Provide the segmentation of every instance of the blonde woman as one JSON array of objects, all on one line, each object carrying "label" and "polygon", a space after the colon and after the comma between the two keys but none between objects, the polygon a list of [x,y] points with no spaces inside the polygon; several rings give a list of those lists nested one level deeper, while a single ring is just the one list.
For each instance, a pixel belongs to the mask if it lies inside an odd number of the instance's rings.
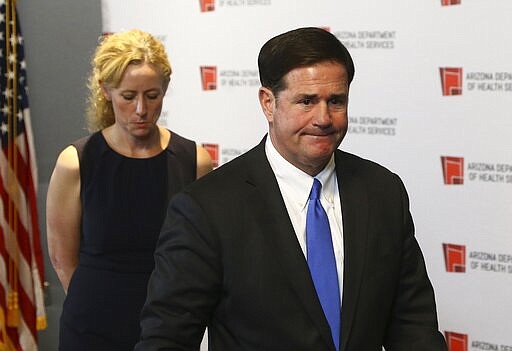
[{"label": "blonde woman", "polygon": [[131,350],[139,337],[139,314],[146,297],[146,285],[154,265],[153,252],[170,197],[187,184],[211,170],[211,160],[206,150],[187,139],[157,124],[161,112],[163,100],[170,80],[171,68],[163,44],[150,34],[136,30],[106,36],[96,50],[92,63],[92,71],[89,81],[90,94],[88,113],[88,121],[92,134],[75,142],[60,153],[50,180],[47,199],[47,234],[50,259],[66,294],[60,325],[59,351]]}]

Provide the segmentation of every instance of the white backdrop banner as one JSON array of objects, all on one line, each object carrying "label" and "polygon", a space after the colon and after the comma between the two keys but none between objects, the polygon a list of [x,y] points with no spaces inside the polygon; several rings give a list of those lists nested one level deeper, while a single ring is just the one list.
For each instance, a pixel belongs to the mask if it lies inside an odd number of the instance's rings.
[{"label": "white backdrop banner", "polygon": [[104,32],[114,32],[136,28],[148,31],[160,38],[168,50],[173,72],[161,119],[163,125],[207,147],[218,166],[227,162],[258,143],[267,131],[267,125],[257,99],[259,84],[257,56],[264,42],[282,32],[302,26],[322,27],[336,35],[350,50],[356,65],[355,79],[351,86],[349,112],[349,131],[340,148],[373,160],[400,174],[409,192],[418,240],[425,254],[428,271],[435,289],[441,330],[447,339],[451,351],[489,350],[512,351],[512,36],[512,0],[502,0],[270,0],[103,0]]}]

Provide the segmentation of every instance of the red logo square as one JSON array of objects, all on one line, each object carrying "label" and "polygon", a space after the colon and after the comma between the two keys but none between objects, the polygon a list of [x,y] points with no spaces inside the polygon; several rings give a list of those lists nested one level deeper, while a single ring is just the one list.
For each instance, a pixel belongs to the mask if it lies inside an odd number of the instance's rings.
[{"label": "red logo square", "polygon": [[445,262],[446,271],[451,272],[464,273],[466,269],[466,261],[465,246],[462,245],[448,244],[443,243],[443,250]]},{"label": "red logo square", "polygon": [[442,93],[444,96],[461,95],[462,93],[462,79],[463,69],[459,67],[460,68],[449,67],[440,68],[441,81],[442,85]]},{"label": "red logo square", "polygon": [[216,66],[201,66],[200,69],[201,74],[202,86],[203,90],[216,90],[217,84],[217,70]]},{"label": "red logo square", "polygon": [[466,334],[462,334],[458,333],[445,331],[445,337],[449,351],[467,351],[468,349],[468,337]]},{"label": "red logo square", "polygon": [[464,183],[464,158],[460,157],[442,156],[441,158],[443,173],[444,184],[451,185],[459,185]]}]

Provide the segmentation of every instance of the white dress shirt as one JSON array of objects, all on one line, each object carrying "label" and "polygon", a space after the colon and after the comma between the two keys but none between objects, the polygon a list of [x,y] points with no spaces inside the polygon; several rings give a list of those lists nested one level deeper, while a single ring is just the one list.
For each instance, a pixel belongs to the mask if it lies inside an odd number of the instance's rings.
[{"label": "white dress shirt", "polygon": [[265,149],[266,155],[277,180],[289,216],[299,243],[305,257],[307,260],[306,229],[306,219],[309,196],[313,183],[314,178],[318,179],[322,185],[320,200],[327,214],[331,231],[333,245],[336,262],[337,272],[340,291],[340,298],[342,298],[343,284],[343,266],[344,262],[343,243],[343,231],[341,205],[337,179],[335,172],[334,154],[326,166],[316,177],[312,177],[296,167],[283,158],[275,148],[268,135],[266,140]]}]

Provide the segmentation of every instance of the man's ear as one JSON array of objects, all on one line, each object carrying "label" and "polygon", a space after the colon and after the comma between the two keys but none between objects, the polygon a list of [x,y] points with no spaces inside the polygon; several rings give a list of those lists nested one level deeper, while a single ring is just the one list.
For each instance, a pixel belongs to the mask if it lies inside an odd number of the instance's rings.
[{"label": "man's ear", "polygon": [[104,97],[107,101],[111,101],[112,100],[111,95],[110,89],[102,82],[100,81],[99,83],[102,93]]},{"label": "man's ear", "polygon": [[269,89],[265,87],[260,87],[259,92],[259,98],[260,104],[268,122],[270,123],[273,122],[274,110],[275,112],[276,104],[276,100],[274,95],[272,91]]}]

